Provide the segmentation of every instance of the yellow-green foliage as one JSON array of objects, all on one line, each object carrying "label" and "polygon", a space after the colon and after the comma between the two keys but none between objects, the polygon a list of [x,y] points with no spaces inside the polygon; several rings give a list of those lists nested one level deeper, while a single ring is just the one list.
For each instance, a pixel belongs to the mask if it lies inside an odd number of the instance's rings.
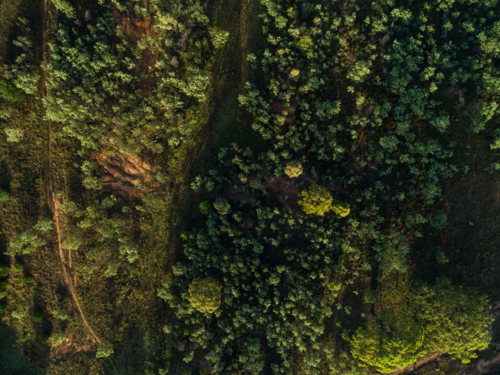
[{"label": "yellow-green foliage", "polygon": [[327,289],[333,292],[338,292],[341,288],[342,284],[341,283],[340,278],[336,277],[334,278],[326,284]]},{"label": "yellow-green foliage", "polygon": [[377,321],[370,321],[366,327],[357,330],[351,341],[351,351],[353,356],[362,361],[368,365],[376,367],[377,371],[384,373],[389,373],[395,371],[398,367],[403,368],[415,362],[423,353],[422,346],[424,338],[424,330],[414,321],[407,316],[400,316],[388,315]]},{"label": "yellow-green foliage", "polygon": [[350,207],[348,203],[340,201],[336,201],[333,203],[332,210],[340,217],[346,217],[350,212]]},{"label": "yellow-green foliage", "polygon": [[297,161],[292,161],[286,164],[285,173],[291,178],[297,177],[301,175],[303,171],[303,167],[301,162]]},{"label": "yellow-green foliage", "polygon": [[423,285],[411,297],[410,303],[414,308],[416,320],[421,323],[425,330],[425,338],[424,347],[428,352],[446,349],[447,353],[460,360],[464,363],[469,363],[471,359],[477,357],[475,351],[486,349],[491,341],[488,332],[488,326],[492,320],[488,313],[489,309],[487,297],[470,291],[467,292],[461,288],[454,288],[449,279],[440,279],[435,286]]},{"label": "yellow-green foliage", "polygon": [[384,318],[369,322],[366,328],[361,328],[357,330],[351,342],[352,355],[381,372],[393,372],[398,367],[402,368],[416,361],[418,357],[430,353],[444,350],[454,358],[459,359],[464,363],[468,363],[473,358],[477,357],[475,351],[486,349],[489,344],[488,326],[492,320],[488,313],[489,308],[487,298],[471,291],[466,292],[460,288],[456,289],[451,285],[451,281],[447,279],[440,279],[434,287],[424,284],[411,291],[406,310],[396,316],[392,314]]},{"label": "yellow-green foliage", "polygon": [[312,214],[322,216],[329,210],[332,208],[332,203],[333,199],[329,191],[325,188],[317,185],[313,185],[307,190],[303,190],[300,194],[301,199],[297,202],[302,206],[303,209],[306,214]]},{"label": "yellow-green foliage", "polygon": [[197,280],[193,281],[189,287],[189,301],[195,309],[203,313],[207,313],[211,314],[217,310],[221,303],[221,293],[222,285],[216,280],[212,278],[207,278],[205,279]]}]

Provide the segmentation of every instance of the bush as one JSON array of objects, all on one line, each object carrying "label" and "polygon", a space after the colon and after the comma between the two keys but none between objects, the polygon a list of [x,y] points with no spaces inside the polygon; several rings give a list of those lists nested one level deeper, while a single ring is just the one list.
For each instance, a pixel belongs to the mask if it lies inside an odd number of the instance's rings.
[{"label": "bush", "polygon": [[12,312],[11,316],[17,319],[21,319],[27,315],[28,311],[28,306],[24,305],[21,306]]},{"label": "bush", "polygon": [[34,312],[32,316],[32,322],[35,323],[40,323],[42,321],[43,317],[43,313],[40,311],[36,311],[38,312]]},{"label": "bush", "polygon": [[56,334],[52,333],[48,341],[50,341],[53,347],[56,346],[61,343],[66,339],[65,335],[62,333],[58,333]]},{"label": "bush", "polygon": [[220,215],[225,215],[231,211],[230,205],[226,199],[222,198],[216,198],[216,199],[213,205],[215,209],[219,212]]},{"label": "bush", "polygon": [[221,303],[221,293],[222,285],[216,280],[212,278],[205,278],[207,279],[196,280],[191,283],[189,287],[189,296],[188,300],[195,309],[203,313],[207,313],[211,314],[217,310]]},{"label": "bush", "polygon": [[0,277],[7,277],[9,275],[10,271],[10,267],[7,265],[0,265]]},{"label": "bush", "polygon": [[0,202],[6,202],[10,200],[10,194],[7,190],[1,189],[0,190]]},{"label": "bush", "polygon": [[486,349],[491,339],[488,334],[488,326],[492,321],[489,311],[489,306],[487,296],[479,294],[473,291],[468,291],[454,287],[448,278],[439,279],[434,287],[424,284],[417,289],[415,293],[410,296],[410,305],[414,306],[415,318],[424,328],[425,332],[424,348],[429,352],[440,351],[446,348],[448,353],[454,358],[459,359],[464,363],[469,363],[471,359],[477,357],[475,351]]},{"label": "bush", "polygon": [[340,201],[335,201],[333,204],[332,209],[336,214],[339,217],[346,217],[350,212],[350,206],[348,203]]},{"label": "bush", "polygon": [[429,215],[429,223],[434,227],[438,229],[442,229],[446,223],[447,218],[443,211],[439,210],[436,210]]},{"label": "bush", "polygon": [[68,314],[67,314],[66,310],[62,309],[63,310],[55,310],[53,313],[55,317],[62,320],[66,320],[68,318]]},{"label": "bush", "polygon": [[5,291],[0,291],[0,300],[6,297],[7,296],[7,292]]},{"label": "bush", "polygon": [[41,336],[41,341],[46,344],[50,343],[51,333],[46,332],[48,333],[43,333]]},{"label": "bush", "polygon": [[16,263],[12,265],[13,270],[16,272],[23,272],[24,268],[24,267],[23,263],[19,262],[16,262]]},{"label": "bush", "polygon": [[374,304],[378,302],[379,298],[379,297],[376,291],[374,290],[368,290],[364,295],[364,301],[368,304]]},{"label": "bush", "polygon": [[96,358],[106,358],[113,354],[114,352],[112,344],[101,344],[98,349],[96,354]]},{"label": "bush", "polygon": [[366,327],[357,330],[351,341],[351,352],[354,357],[377,369],[377,371],[384,373],[388,373],[396,371],[398,367],[403,368],[415,362],[424,353],[421,348],[424,338],[424,331],[419,325],[407,316],[395,316],[391,314],[377,319],[379,321],[370,321]]},{"label": "bush", "polygon": [[303,167],[301,162],[297,161],[292,161],[286,164],[285,173],[291,178],[297,177],[301,175],[303,171]]},{"label": "bush", "polygon": [[33,283],[35,281],[33,276],[25,276],[21,278],[21,281],[24,285],[25,284]]},{"label": "bush", "polygon": [[2,313],[6,310],[7,306],[6,302],[0,302],[0,314]]},{"label": "bush", "polygon": [[317,185],[313,185],[307,190],[303,190],[299,195],[302,199],[298,202],[302,207],[306,214],[312,214],[322,216],[329,210],[332,208],[332,203],[333,199],[330,193],[326,188]]},{"label": "bush", "polygon": [[199,209],[202,214],[208,214],[210,207],[210,202],[207,200],[203,201],[199,204]]},{"label": "bush", "polygon": [[22,97],[22,90],[19,89],[8,80],[5,79],[0,81],[0,94],[3,98],[4,99],[13,102],[15,102],[19,101]]},{"label": "bush", "polygon": [[333,292],[337,292],[341,289],[342,285],[341,281],[339,277],[336,277],[334,278],[326,284],[327,289]]},{"label": "bush", "polygon": [[75,227],[68,227],[64,232],[61,246],[63,249],[70,250],[77,250],[80,246],[82,242],[80,235],[80,231]]},{"label": "bush", "polygon": [[7,288],[8,282],[6,281],[0,281],[0,291],[1,291]]},{"label": "bush", "polygon": [[24,135],[24,131],[20,129],[7,128],[3,130],[6,133],[7,137],[7,142],[13,143],[17,143],[22,139]]},{"label": "bush", "polygon": [[313,47],[313,41],[311,37],[307,35],[306,36],[302,36],[297,43],[297,47],[303,51],[305,52],[309,52],[312,51]]}]

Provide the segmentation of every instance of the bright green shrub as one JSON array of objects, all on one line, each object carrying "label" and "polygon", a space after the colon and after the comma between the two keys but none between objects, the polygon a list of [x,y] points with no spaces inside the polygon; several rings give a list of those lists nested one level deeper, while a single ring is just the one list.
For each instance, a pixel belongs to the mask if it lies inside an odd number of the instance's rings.
[{"label": "bright green shrub", "polygon": [[298,203],[302,206],[303,209],[306,214],[312,214],[322,216],[329,210],[332,208],[332,203],[333,199],[329,191],[325,187],[321,187],[317,185],[312,185],[308,190],[304,190],[298,195],[303,199],[300,199]]},{"label": "bright green shrub", "polygon": [[61,320],[66,320],[68,318],[68,314],[66,310],[62,309],[63,310],[55,310],[53,313],[55,317]]},{"label": "bright green shrub", "polygon": [[346,217],[350,212],[350,206],[348,203],[340,201],[334,201],[333,205],[332,206],[332,210],[336,213],[338,217]]},{"label": "bright green shrub", "polygon": [[23,272],[24,268],[24,267],[23,263],[19,262],[16,262],[16,263],[12,265],[12,269],[16,272]]},{"label": "bright green shrub", "polygon": [[218,49],[224,46],[229,36],[229,32],[215,28],[210,28],[209,31],[212,43],[213,44],[215,49]]},{"label": "bright green shrub", "polygon": [[12,102],[16,102],[20,100],[22,97],[22,90],[19,89],[8,80],[3,79],[5,80],[0,80],[0,96],[4,99]]},{"label": "bright green shrub", "polygon": [[69,227],[64,231],[61,246],[63,249],[70,250],[77,250],[80,246],[82,242],[81,236],[80,235],[80,231],[75,227]]},{"label": "bright green shrub", "polygon": [[6,297],[7,296],[7,292],[5,291],[0,291],[0,299],[2,299]]},{"label": "bright green shrub", "polygon": [[189,287],[189,301],[195,309],[203,313],[207,313],[211,314],[217,310],[221,303],[221,293],[222,285],[215,279],[209,278],[193,281]]},{"label": "bright green shrub", "polygon": [[469,363],[471,359],[477,357],[476,352],[487,348],[490,342],[490,338],[488,334],[488,326],[492,321],[489,311],[489,306],[487,296],[479,294],[473,291],[467,291],[459,287],[454,287],[449,279],[439,279],[435,286],[423,285],[417,289],[415,293],[410,296],[410,306],[414,306],[415,318],[424,328],[425,336],[424,347],[428,352],[439,351],[446,349],[448,354],[455,358],[459,359],[464,363]]},{"label": "bright green shrub", "polygon": [[226,199],[222,198],[216,198],[216,199],[213,205],[215,209],[219,212],[220,215],[225,215],[231,211],[231,209],[230,205]]},{"label": "bright green shrub", "polygon": [[0,265],[0,277],[5,277],[9,275],[10,271],[10,267],[6,265]]},{"label": "bright green shrub", "polygon": [[28,306],[24,305],[22,305],[13,311],[11,315],[15,318],[17,319],[21,319],[28,314]]},{"label": "bright green shrub", "polygon": [[301,175],[303,171],[303,167],[301,162],[299,161],[292,161],[286,164],[285,173],[291,178],[297,177]]},{"label": "bright green shrub", "polygon": [[378,302],[379,298],[378,294],[377,294],[376,290],[368,290],[364,295],[364,301],[368,304],[374,304]]},{"label": "bright green shrub", "polygon": [[351,342],[351,352],[353,356],[370,366],[374,366],[379,372],[386,373],[394,372],[398,368],[403,368],[415,362],[423,354],[422,347],[424,336],[424,330],[414,321],[407,316],[400,316],[396,317],[389,314],[378,321],[370,320],[366,327],[358,329],[352,338]]},{"label": "bright green shrub", "polygon": [[25,284],[33,283],[35,281],[33,276],[25,276],[21,278],[21,281],[24,285]]},{"label": "bright green shrub", "polygon": [[4,131],[7,136],[7,142],[12,143],[18,143],[22,139],[24,135],[24,131],[20,129],[9,128],[5,128]]},{"label": "bright green shrub", "polygon": [[37,311],[33,313],[32,318],[32,322],[35,323],[40,323],[42,321],[43,317],[43,313],[41,311]]},{"label": "bright green shrub", "polygon": [[307,35],[300,37],[298,41],[297,42],[297,47],[303,51],[305,52],[309,52],[312,51],[314,45],[311,37]]},{"label": "bright green shrub", "polygon": [[334,277],[333,279],[329,281],[326,285],[327,289],[333,292],[337,292],[341,289],[342,285],[341,281],[339,277]]},{"label": "bright green shrub", "polygon": [[38,238],[36,234],[33,231],[29,230],[19,236],[13,237],[10,241],[8,249],[6,253],[10,256],[23,255],[27,255],[32,253],[39,247],[45,245],[45,241]]},{"label": "bright green shrub", "polygon": [[6,202],[10,200],[10,194],[7,190],[1,189],[0,190],[0,202]]},{"label": "bright green shrub", "polygon": [[207,200],[203,201],[199,204],[199,209],[201,213],[205,215],[208,214],[210,207],[210,202]]},{"label": "bright green shrub", "polygon": [[98,349],[96,354],[96,358],[106,358],[113,354],[114,352],[112,344],[101,344]]},{"label": "bright green shrub", "polygon": [[56,334],[52,333],[48,341],[52,343],[51,344],[53,347],[56,346],[61,343],[66,339],[65,335],[62,333],[58,333]]}]

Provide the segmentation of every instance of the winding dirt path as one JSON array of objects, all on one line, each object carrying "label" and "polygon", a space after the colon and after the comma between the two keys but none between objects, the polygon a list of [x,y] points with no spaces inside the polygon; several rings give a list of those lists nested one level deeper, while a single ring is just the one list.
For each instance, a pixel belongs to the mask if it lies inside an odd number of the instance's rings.
[{"label": "winding dirt path", "polygon": [[[79,312],[84,325],[90,333],[93,341],[95,343],[101,344],[101,342],[87,321],[80,305],[73,285],[67,271],[65,264],[65,259],[63,250],[61,246],[62,239],[61,234],[61,227],[59,217],[59,203],[54,192],[52,178],[52,162],[51,121],[48,119],[48,165],[49,187],[49,204],[52,210],[58,238],[58,250],[61,264],[63,280],[71,295]],[[45,57],[45,40],[46,24],[47,4],[48,0],[44,0],[43,26],[42,35],[42,56],[43,62],[46,62]],[[44,69],[42,77],[42,82],[45,93],[45,96],[49,97],[46,82],[46,72]],[[70,269],[71,267],[71,253],[69,253],[68,259],[69,257]],[[75,287],[76,285],[76,275],[75,277]]]}]

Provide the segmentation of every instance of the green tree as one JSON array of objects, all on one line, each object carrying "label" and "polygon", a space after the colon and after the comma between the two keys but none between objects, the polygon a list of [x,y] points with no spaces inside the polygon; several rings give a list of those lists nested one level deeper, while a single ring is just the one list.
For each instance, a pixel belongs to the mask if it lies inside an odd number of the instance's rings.
[{"label": "green tree", "polygon": [[207,313],[211,314],[217,310],[221,303],[221,292],[222,286],[216,279],[210,278],[203,279],[199,279],[192,282],[189,287],[189,296],[188,300],[195,309],[203,313]]},{"label": "green tree", "polygon": [[434,287],[423,283],[410,298],[410,303],[415,313],[415,319],[424,327],[425,337],[424,348],[428,351],[438,351],[445,350],[453,357],[459,359],[464,363],[469,363],[471,359],[477,357],[475,351],[486,349],[489,344],[488,326],[492,321],[489,311],[489,306],[487,296],[481,295],[473,291],[467,291],[460,287],[454,287],[449,279],[444,278],[439,280]]},{"label": "green tree", "polygon": [[19,262],[16,262],[16,263],[12,265],[12,269],[13,268],[15,272],[23,272],[24,268],[24,267],[23,263]]},{"label": "green tree", "polygon": [[7,190],[1,189],[0,190],[0,202],[6,202],[10,200],[10,194]]},{"label": "green tree", "polygon": [[12,102],[16,102],[20,100],[22,96],[22,90],[19,89],[8,80],[4,79],[5,80],[0,80],[0,96],[4,99]]},{"label": "green tree", "polygon": [[27,255],[32,253],[39,247],[45,245],[46,242],[38,238],[34,232],[29,230],[22,234],[11,239],[8,249],[6,253],[10,256],[23,255]]},{"label": "green tree", "polygon": [[385,373],[393,372],[398,368],[403,368],[415,362],[423,353],[422,346],[424,338],[424,331],[421,326],[407,315],[399,316],[388,314],[376,320],[370,320],[365,328],[359,328],[355,333],[351,341],[351,352],[353,356],[368,365],[373,366],[380,372]]},{"label": "green tree", "polygon": [[329,210],[332,208],[332,203],[333,199],[329,191],[325,187],[321,187],[317,185],[312,185],[308,190],[304,190],[298,195],[303,199],[300,199],[298,203],[302,206],[303,209],[306,214],[312,214],[322,216]]},{"label": "green tree", "polygon": [[203,201],[199,204],[199,209],[202,214],[208,214],[210,207],[210,202],[207,200]]},{"label": "green tree", "polygon": [[112,344],[101,344],[98,349],[96,355],[97,358],[106,358],[113,354],[114,352]]},{"label": "green tree", "polygon": [[226,199],[222,198],[216,198],[216,199],[213,205],[215,209],[219,212],[220,215],[225,215],[228,213],[230,213],[231,209],[230,205]]},{"label": "green tree", "polygon": [[332,209],[336,214],[339,217],[346,217],[350,212],[350,206],[348,203],[340,201],[334,201],[333,206],[332,204]]},{"label": "green tree", "polygon": [[364,295],[364,301],[368,304],[374,304],[378,302],[379,298],[377,293],[376,290],[368,290]]},{"label": "green tree", "polygon": [[22,305],[12,312],[12,316],[17,319],[21,319],[27,315],[28,311],[28,306],[24,305]]},{"label": "green tree", "polygon": [[32,322],[36,323],[40,323],[42,321],[43,317],[43,315],[41,311],[37,311],[33,313],[32,318]]},{"label": "green tree", "polygon": [[9,275],[10,271],[10,267],[7,265],[0,265],[0,277],[5,277]]},{"label": "green tree", "polygon": [[286,164],[285,173],[291,178],[297,177],[301,175],[303,171],[303,167],[301,162],[299,161],[292,161]]},{"label": "green tree", "polygon": [[24,131],[20,129],[7,128],[3,130],[7,136],[7,142],[14,143],[18,143],[22,139],[24,135]]},{"label": "green tree", "polygon": [[309,52],[313,50],[314,45],[313,41],[311,37],[307,35],[300,37],[298,41],[297,42],[297,47],[303,51],[305,52]]},{"label": "green tree", "polygon": [[66,320],[68,318],[68,314],[66,310],[62,309],[63,310],[55,310],[53,313],[55,317],[61,320]]},{"label": "green tree", "polygon": [[25,276],[21,278],[21,282],[24,284],[27,284],[34,283],[34,281],[35,281],[33,276]]},{"label": "green tree", "polygon": [[66,228],[63,234],[63,236],[61,246],[63,249],[70,250],[77,250],[80,246],[82,242],[82,240],[80,234],[80,230],[75,227],[71,226],[67,228]]}]

